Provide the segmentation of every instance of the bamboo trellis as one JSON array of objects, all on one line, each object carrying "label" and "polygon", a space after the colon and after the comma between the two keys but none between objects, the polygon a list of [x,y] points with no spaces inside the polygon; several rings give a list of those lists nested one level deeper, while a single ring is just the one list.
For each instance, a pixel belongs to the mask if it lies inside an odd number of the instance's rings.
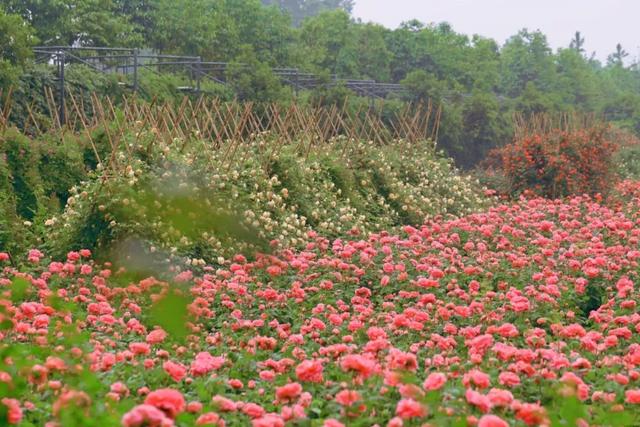
[{"label": "bamboo trellis", "polygon": [[589,128],[599,123],[603,122],[602,118],[593,113],[566,112],[564,113],[537,113],[528,115],[517,113],[513,114],[514,132],[515,141],[533,135],[544,135],[556,130],[568,132]]},{"label": "bamboo trellis", "polygon": [[[125,97],[117,103],[109,97],[83,96],[69,92],[65,109],[67,113],[66,124],[60,124],[56,97],[50,88],[45,88],[46,106],[36,112],[33,104],[27,106],[22,128],[24,133],[35,136],[54,131],[69,132],[87,132],[110,123],[117,123],[115,139],[128,129],[141,127],[151,129],[161,138],[176,139],[200,138],[211,142],[218,147],[229,141],[250,139],[260,133],[268,133],[278,137],[288,144],[302,140],[320,143],[341,136],[356,140],[372,141],[378,144],[387,144],[400,139],[411,142],[430,139],[437,140],[441,110],[430,102],[424,104],[408,105],[392,115],[382,116],[381,109],[362,106],[354,110],[341,106],[311,106],[294,103],[288,105],[243,103],[234,101],[225,102],[212,98],[201,97],[195,100],[185,96],[179,103],[158,101],[144,102],[132,96]],[[10,126],[12,111],[11,93],[9,90],[0,106],[0,130]]]}]

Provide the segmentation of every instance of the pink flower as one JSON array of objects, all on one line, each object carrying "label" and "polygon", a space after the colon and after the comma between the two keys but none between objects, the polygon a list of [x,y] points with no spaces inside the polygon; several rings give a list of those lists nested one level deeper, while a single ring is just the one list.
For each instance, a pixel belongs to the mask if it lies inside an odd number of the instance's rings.
[{"label": "pink flower", "polygon": [[259,418],[263,416],[266,412],[261,406],[254,403],[248,403],[242,406],[242,412],[252,418]]},{"label": "pink flower", "polygon": [[490,383],[490,377],[485,373],[481,371],[474,369],[464,375],[463,379],[463,383],[467,388],[471,383],[481,389],[489,387]]},{"label": "pink flower", "polygon": [[286,402],[295,400],[302,392],[302,387],[299,383],[293,382],[295,383],[290,383],[285,385],[281,387],[276,387],[276,397],[279,402]]},{"label": "pink flower", "polygon": [[205,375],[214,370],[220,369],[224,365],[225,361],[225,357],[213,357],[210,353],[206,352],[199,352],[196,356],[190,367],[191,374],[194,376],[200,376]]},{"label": "pink flower", "polygon": [[514,398],[511,392],[502,389],[492,388],[487,395],[493,407],[500,406],[505,407],[511,404]]},{"label": "pink flower", "polygon": [[225,427],[225,422],[217,413],[213,412],[207,412],[207,413],[200,415],[196,421],[196,425],[200,426],[203,425],[212,425],[220,427]]},{"label": "pink flower", "polygon": [[243,382],[237,379],[229,379],[228,382],[229,386],[233,388],[234,389],[242,389],[244,386]]},{"label": "pink flower", "polygon": [[335,400],[342,406],[352,406],[356,402],[362,400],[361,395],[357,391],[349,390],[342,390],[336,394]]},{"label": "pink flower", "polygon": [[443,387],[447,380],[446,375],[441,373],[435,372],[430,374],[425,380],[423,384],[423,388],[430,391],[437,390]]},{"label": "pink flower", "polygon": [[265,381],[273,381],[276,375],[272,370],[262,370],[264,371],[260,371],[259,375],[260,379],[264,380]]},{"label": "pink flower", "polygon": [[3,398],[1,401],[3,405],[7,407],[7,412],[6,419],[9,424],[18,424],[21,422],[23,414],[18,400],[10,398]]},{"label": "pink flower", "polygon": [[467,402],[477,407],[481,411],[485,413],[489,412],[492,406],[491,402],[487,396],[483,395],[472,389],[467,389],[465,395]]},{"label": "pink flower", "polygon": [[322,427],[345,427],[345,425],[337,420],[330,418],[331,419],[326,419],[323,424]]},{"label": "pink flower", "polygon": [[74,262],[79,260],[80,259],[80,255],[78,252],[72,251],[67,253],[67,260],[71,262]]},{"label": "pink flower", "polygon": [[147,335],[146,340],[147,343],[152,345],[154,344],[158,344],[162,342],[166,339],[167,335],[165,331],[161,329],[156,329],[151,332]]},{"label": "pink flower", "polygon": [[285,427],[285,421],[279,416],[275,414],[266,414],[257,419],[252,420],[252,427]]},{"label": "pink flower", "polygon": [[533,426],[538,425],[547,420],[546,412],[544,408],[537,404],[523,403],[517,408],[516,413],[516,418],[521,420],[529,426]]},{"label": "pink flower", "polygon": [[498,377],[499,383],[505,386],[512,387],[520,384],[520,379],[518,375],[514,373],[506,371],[507,372],[501,372]]},{"label": "pink flower", "polygon": [[425,407],[420,403],[412,399],[401,399],[398,403],[396,409],[396,415],[403,419],[419,418],[426,416],[427,412]]},{"label": "pink flower", "polygon": [[486,414],[479,421],[477,427],[509,427],[509,424],[498,416]]},{"label": "pink flower", "polygon": [[148,394],[144,402],[145,404],[153,406],[163,411],[169,418],[173,419],[178,414],[184,411],[185,407],[185,401],[183,395],[178,391],[166,388],[153,391]]},{"label": "pink flower", "polygon": [[134,355],[146,355],[150,354],[151,349],[149,344],[140,342],[134,342],[129,344],[129,347],[130,351],[134,353]]},{"label": "pink flower", "polygon": [[173,420],[165,415],[165,413],[156,407],[148,404],[143,404],[135,407],[125,414],[122,418],[121,422],[124,427],[169,427],[174,426]]},{"label": "pink flower", "polygon": [[34,263],[38,263],[43,256],[44,256],[43,253],[36,249],[32,249],[28,251],[28,261]]},{"label": "pink flower", "polygon": [[323,367],[321,361],[311,360],[305,360],[298,365],[295,370],[297,378],[301,381],[317,383],[321,383],[323,380]]},{"label": "pink flower", "polygon": [[223,412],[235,412],[237,408],[235,403],[231,400],[219,395],[217,395],[212,398],[212,403],[214,404],[218,411]]},{"label": "pink flower", "polygon": [[186,407],[186,411],[190,413],[196,413],[201,412],[203,407],[202,403],[201,403],[197,401],[192,401],[188,403]]},{"label": "pink flower", "polygon": [[352,370],[357,372],[363,378],[367,378],[371,376],[376,368],[376,363],[372,360],[360,355],[347,355],[342,359],[341,364],[342,369],[346,371]]},{"label": "pink flower", "polygon": [[392,370],[402,370],[415,371],[417,368],[417,359],[414,354],[405,352],[393,348],[389,351],[388,362],[388,368]]},{"label": "pink flower", "polygon": [[113,383],[110,387],[110,391],[117,394],[121,396],[128,396],[130,392],[128,388],[124,383],[120,382],[115,382],[117,383]]},{"label": "pink flower", "polygon": [[179,382],[185,377],[187,372],[187,368],[182,364],[171,361],[167,361],[163,363],[163,368],[165,371],[174,381]]}]

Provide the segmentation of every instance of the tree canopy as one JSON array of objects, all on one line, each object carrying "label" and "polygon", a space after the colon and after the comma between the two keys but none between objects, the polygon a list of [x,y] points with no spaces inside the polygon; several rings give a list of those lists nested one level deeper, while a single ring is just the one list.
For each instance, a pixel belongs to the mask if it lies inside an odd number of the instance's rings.
[{"label": "tree canopy", "polygon": [[[568,30],[566,47],[554,51],[543,32],[523,29],[501,45],[489,38],[459,33],[448,23],[426,24],[412,19],[393,29],[357,20],[350,16],[354,1],[347,0],[0,0],[0,50],[2,61],[0,84],[6,85],[15,80],[17,70],[27,62],[34,42],[47,45],[124,46],[152,49],[160,53],[202,56],[205,60],[231,62],[227,76],[238,97],[252,100],[279,99],[291,92],[283,91],[281,83],[270,71],[270,67],[294,67],[328,78],[333,75],[345,78],[367,79],[404,84],[408,90],[402,101],[423,101],[429,98],[444,103],[442,145],[466,164],[478,159],[476,153],[503,142],[509,135],[509,117],[515,112],[587,111],[602,114],[629,129],[640,131],[640,65],[630,62],[629,54],[620,43],[614,47],[606,62],[602,63],[587,53],[588,34]],[[306,99],[345,99],[346,88],[335,86],[331,93],[324,89]]]}]

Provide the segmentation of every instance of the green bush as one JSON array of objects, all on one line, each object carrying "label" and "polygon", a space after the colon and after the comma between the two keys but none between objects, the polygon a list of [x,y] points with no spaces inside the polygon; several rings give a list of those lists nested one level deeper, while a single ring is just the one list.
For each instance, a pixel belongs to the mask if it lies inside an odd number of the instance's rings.
[{"label": "green bush", "polygon": [[36,246],[43,242],[45,221],[60,213],[66,204],[70,188],[80,183],[85,178],[88,167],[84,161],[83,153],[84,139],[66,134],[63,138],[56,134],[48,134],[39,139],[30,139],[14,128],[9,128],[0,137],[0,213],[2,217],[0,224],[0,250],[21,251],[31,246]]},{"label": "green bush", "polygon": [[615,170],[622,179],[636,179],[640,178],[640,144],[633,144],[635,145],[622,146],[615,154],[612,163],[615,167]]}]

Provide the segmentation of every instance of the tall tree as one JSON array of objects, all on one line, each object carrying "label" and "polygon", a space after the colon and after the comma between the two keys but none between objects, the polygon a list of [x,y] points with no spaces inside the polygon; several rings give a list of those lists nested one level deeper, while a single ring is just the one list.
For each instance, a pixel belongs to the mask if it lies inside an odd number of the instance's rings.
[{"label": "tall tree", "polygon": [[578,54],[584,54],[585,50],[584,48],[585,38],[581,35],[580,31],[576,31],[574,37],[571,41],[569,46],[570,48],[575,50]]},{"label": "tall tree", "polygon": [[34,29],[18,15],[5,13],[1,6],[0,8],[0,88],[5,88],[14,84],[20,76],[22,67],[32,55],[32,46],[37,40],[34,34]]},{"label": "tall tree", "polygon": [[314,16],[324,11],[330,10],[341,9],[351,14],[355,0],[262,0],[265,5],[275,5],[279,7],[290,14],[294,25],[299,26],[305,18]]},{"label": "tall tree", "polygon": [[556,55],[556,71],[557,71],[555,88],[554,92],[560,96],[567,109],[575,108],[586,111],[593,111],[599,101],[598,99],[600,91],[598,89],[600,85],[597,76],[597,71],[581,53],[573,49],[560,49]]},{"label": "tall tree", "polygon": [[502,90],[505,95],[512,97],[517,97],[521,95],[529,84],[533,84],[539,91],[547,92],[552,90],[555,77],[554,59],[545,35],[539,31],[531,32],[525,29],[509,39],[502,48],[501,55],[501,68]]},{"label": "tall tree", "polygon": [[13,65],[23,65],[32,55],[32,47],[37,39],[34,34],[34,29],[18,15],[14,14],[7,14],[0,6],[0,61],[4,61]]},{"label": "tall tree", "polygon": [[133,24],[129,21],[129,17],[120,13],[116,1],[112,0],[2,0],[7,12],[20,15],[34,28],[41,43],[48,45],[83,45],[87,46],[126,45],[132,45],[139,44],[141,40],[137,33]]},{"label": "tall tree", "polygon": [[167,53],[184,54],[201,56],[209,60],[230,61],[240,54],[242,45],[250,45],[258,59],[272,65],[290,65],[292,60],[291,55],[294,34],[288,17],[275,7],[266,7],[258,0],[156,0],[158,5],[153,12],[154,30],[151,34],[151,45],[162,52]]},{"label": "tall tree", "polygon": [[611,65],[621,67],[624,65],[624,60],[629,54],[622,47],[622,46],[619,42],[616,46],[616,51],[608,56],[607,61],[608,65]]},{"label": "tall tree", "polygon": [[392,58],[391,53],[386,46],[385,37],[389,30],[379,25],[373,24],[355,25],[355,46],[357,73],[354,77],[377,80],[387,82],[390,78],[390,63]]},{"label": "tall tree", "polygon": [[325,11],[314,17],[305,20],[301,26],[299,35],[300,43],[298,48],[304,52],[304,67],[316,72],[323,71],[344,76],[352,76],[357,74],[357,55],[354,25],[347,13],[341,10]]}]

